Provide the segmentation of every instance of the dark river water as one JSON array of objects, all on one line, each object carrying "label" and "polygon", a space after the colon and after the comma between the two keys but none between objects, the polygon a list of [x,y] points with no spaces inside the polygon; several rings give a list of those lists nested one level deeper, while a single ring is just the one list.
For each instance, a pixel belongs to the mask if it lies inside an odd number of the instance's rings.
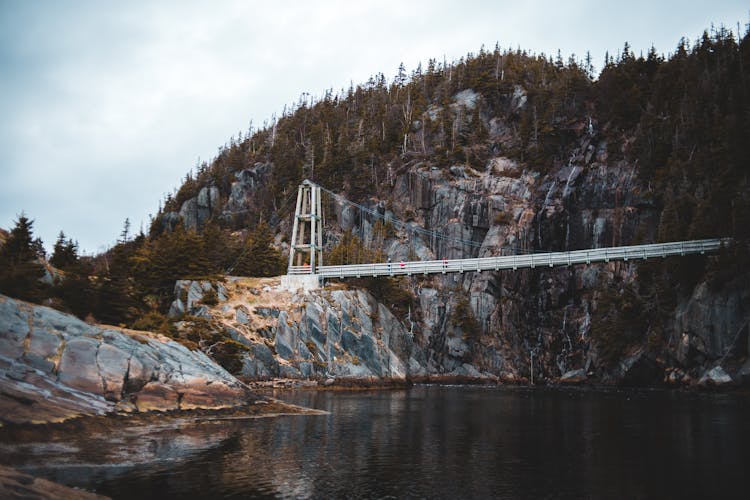
[{"label": "dark river water", "polygon": [[328,415],[279,417],[226,422],[173,421],[163,426],[132,427],[106,433],[0,447],[2,462],[66,484],[81,486],[117,498],[149,499],[184,498],[651,498],[750,498],[750,402],[748,396],[649,391],[618,391],[426,386],[417,386],[407,390],[344,392],[293,391],[276,394],[280,399],[328,411]]}]

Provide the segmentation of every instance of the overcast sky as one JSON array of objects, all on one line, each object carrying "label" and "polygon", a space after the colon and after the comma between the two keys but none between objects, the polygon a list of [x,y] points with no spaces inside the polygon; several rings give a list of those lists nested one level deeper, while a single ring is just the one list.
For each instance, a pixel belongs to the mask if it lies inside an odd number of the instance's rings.
[{"label": "overcast sky", "polygon": [[605,6],[601,1],[404,1],[157,1],[0,1],[0,227],[10,228],[21,211],[35,221],[35,232],[50,250],[60,229],[79,242],[82,250],[95,253],[114,243],[128,216],[135,231],[155,213],[159,202],[199,160],[212,160],[220,146],[252,123],[257,127],[305,92],[319,97],[328,88],[341,89],[382,71],[390,81],[402,61],[409,71],[430,58],[453,60],[484,46],[520,47],[531,52],[582,56],[589,50],[598,69],[607,50],[614,55],[628,40],[636,54],[654,45],[659,52],[670,53],[682,35],[692,41],[712,24],[745,31],[749,5],[742,1],[619,1]]}]

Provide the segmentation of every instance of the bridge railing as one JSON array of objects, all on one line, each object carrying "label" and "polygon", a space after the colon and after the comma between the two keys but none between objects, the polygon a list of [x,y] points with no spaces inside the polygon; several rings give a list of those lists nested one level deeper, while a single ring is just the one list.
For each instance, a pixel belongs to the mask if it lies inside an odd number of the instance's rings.
[{"label": "bridge railing", "polygon": [[288,274],[296,275],[311,274],[311,268],[309,264],[308,265],[298,266],[289,266],[287,275]]},{"label": "bridge railing", "polygon": [[[337,277],[341,278],[352,277],[424,274],[463,272],[558,266],[617,260],[645,259],[657,257],[713,252],[730,243],[729,238],[627,246],[532,254],[499,256],[465,259],[446,259],[440,260],[321,266],[315,271],[322,277]],[[310,274],[310,266],[291,266],[288,274]]]}]

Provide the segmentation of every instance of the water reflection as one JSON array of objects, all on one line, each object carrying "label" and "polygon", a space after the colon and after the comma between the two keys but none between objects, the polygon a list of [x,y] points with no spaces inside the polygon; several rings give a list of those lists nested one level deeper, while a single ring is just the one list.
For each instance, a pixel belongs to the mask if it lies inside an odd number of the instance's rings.
[{"label": "water reflection", "polygon": [[750,407],[746,397],[685,394],[665,392],[610,392],[583,390],[537,390],[422,386],[407,390],[351,392],[288,392],[280,395],[284,400],[329,411],[329,416],[289,416],[236,422],[184,425],[177,429],[126,429],[109,436],[1,450],[14,453],[13,460],[61,482],[93,488],[117,498],[223,497],[228,498],[339,498],[346,497],[389,498],[744,498],[744,466],[750,458]]}]

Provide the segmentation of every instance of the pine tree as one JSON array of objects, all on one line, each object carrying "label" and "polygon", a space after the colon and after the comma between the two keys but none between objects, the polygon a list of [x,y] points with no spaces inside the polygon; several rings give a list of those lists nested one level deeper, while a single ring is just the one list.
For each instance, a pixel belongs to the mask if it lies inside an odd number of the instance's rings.
[{"label": "pine tree", "polygon": [[58,238],[54,246],[52,255],[49,262],[54,266],[60,269],[65,270],[76,264],[78,257],[78,245],[70,239],[66,239],[64,232],[60,231]]},{"label": "pine tree", "polygon": [[195,231],[186,231],[182,224],[178,224],[173,231],[161,235],[158,239],[147,241],[134,252],[128,260],[135,288],[135,294],[142,299],[148,296],[154,296],[163,309],[171,302],[175,281],[181,279],[200,279],[212,276],[212,264],[206,256],[204,238]]},{"label": "pine tree", "polygon": [[350,230],[344,233],[339,241],[331,250],[328,254],[327,263],[333,265],[338,265],[355,264],[372,262],[376,259],[379,260],[382,256],[365,246],[359,237]]},{"label": "pine tree", "polygon": [[97,299],[97,308],[95,315],[97,319],[106,323],[118,325],[128,325],[139,313],[139,304],[135,297],[136,288],[134,284],[131,259],[137,252],[136,244],[132,242],[118,243],[109,253],[109,261],[108,270],[98,276],[96,289]]},{"label": "pine tree", "polygon": [[65,268],[65,277],[57,283],[54,288],[54,295],[63,301],[65,308],[83,320],[90,314],[94,314],[98,309],[98,299],[95,287],[90,277],[93,273],[93,269],[90,261],[83,261],[77,258],[76,261]]},{"label": "pine tree", "polygon": [[119,243],[125,243],[129,241],[130,237],[130,230],[131,224],[129,220],[129,218],[126,218],[123,225],[123,229],[120,235]]},{"label": "pine tree", "polygon": [[25,215],[21,214],[7,240],[0,250],[0,292],[14,297],[32,301],[38,301],[42,299],[46,288],[40,280],[45,274],[45,270],[39,259],[36,248],[37,244],[32,233],[33,221],[29,220]]},{"label": "pine tree", "polygon": [[242,255],[235,269],[235,274],[239,275],[263,277],[276,276],[282,273],[284,264],[281,253],[272,245],[273,239],[271,232],[267,224],[261,223],[249,237]]},{"label": "pine tree", "polygon": [[201,234],[204,249],[209,271],[213,273],[224,272],[230,263],[230,257],[232,253],[231,245],[229,237],[227,233],[219,227],[217,223],[211,220],[205,226]]}]

